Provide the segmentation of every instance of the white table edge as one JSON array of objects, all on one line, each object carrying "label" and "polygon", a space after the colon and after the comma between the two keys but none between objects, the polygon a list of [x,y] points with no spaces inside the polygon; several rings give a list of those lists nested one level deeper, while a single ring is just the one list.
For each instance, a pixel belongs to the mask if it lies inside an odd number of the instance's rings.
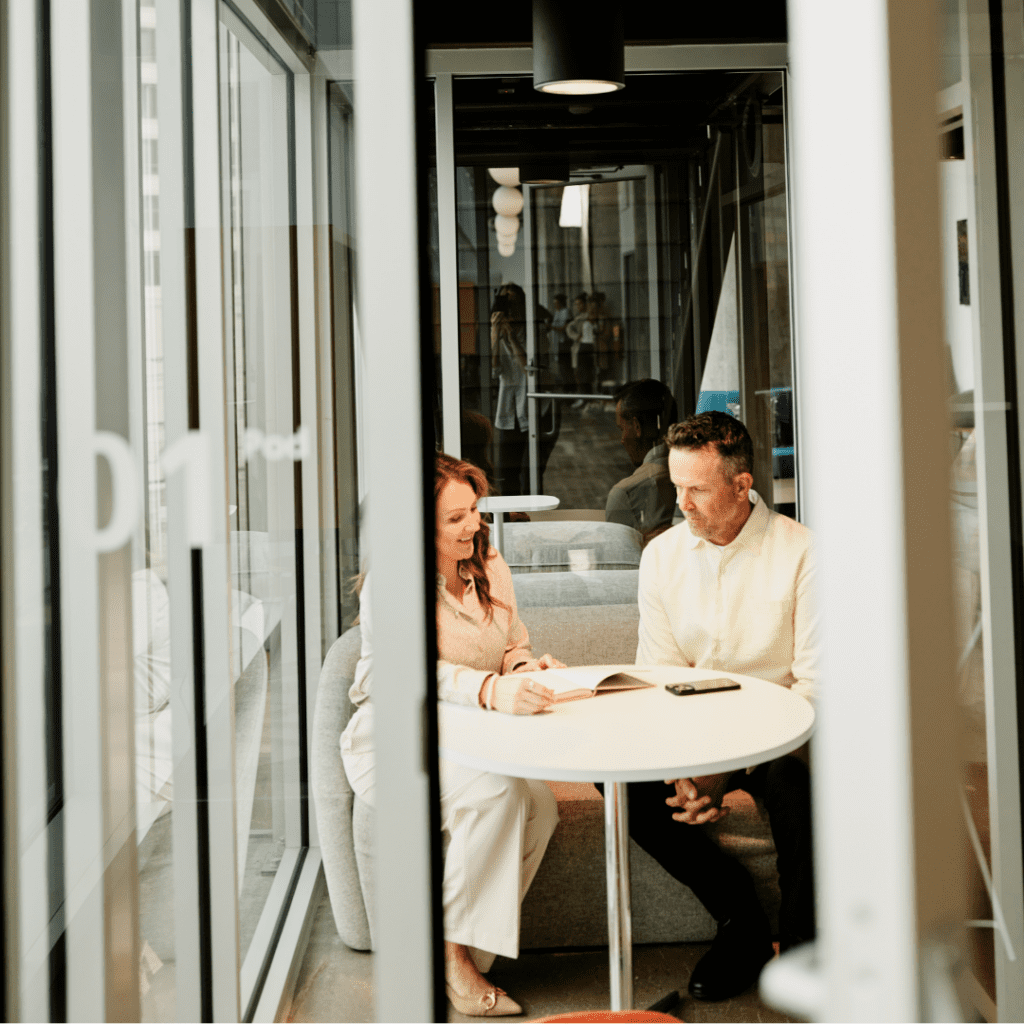
[{"label": "white table edge", "polygon": [[439,746],[439,756],[461,765],[495,774],[518,778],[558,782],[640,782],[708,775],[730,772],[773,760],[801,747],[813,735],[815,722],[813,718],[807,729],[796,737],[759,753],[757,760],[752,761],[750,757],[738,757],[710,763],[704,762],[697,765],[681,765],[664,769],[577,770],[523,766],[512,763],[503,763],[490,758],[478,758]]}]

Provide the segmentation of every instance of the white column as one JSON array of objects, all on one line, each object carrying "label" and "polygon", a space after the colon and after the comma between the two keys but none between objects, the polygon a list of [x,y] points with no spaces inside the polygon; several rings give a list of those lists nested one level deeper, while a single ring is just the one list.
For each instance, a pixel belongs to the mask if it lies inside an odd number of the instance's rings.
[{"label": "white column", "polygon": [[[417,249],[417,172],[414,141],[415,95],[411,1],[407,0],[354,0],[353,11],[357,209],[359,248],[359,308],[367,368],[364,419],[367,442],[368,513],[363,537],[368,541],[372,614],[374,625],[374,690],[376,765],[376,861],[378,902],[375,908],[375,1016],[378,1021],[434,1020],[430,812],[424,729],[427,702],[436,701],[426,663],[427,581],[425,580],[423,447],[420,382],[422,356]],[[402,590],[402,601],[394,600],[396,583]],[[396,529],[396,515],[406,526]]]},{"label": "white column", "polygon": [[[963,877],[957,841],[956,758],[953,725],[951,565],[947,490],[948,444],[944,397],[931,5],[869,0],[842,9],[813,0],[794,0],[788,5],[792,75],[798,317],[803,341],[799,384],[806,520],[818,537],[818,591],[824,625],[820,722],[815,741],[814,786],[819,922],[817,992],[814,1020],[920,1020],[928,994],[918,957],[948,923],[960,920]],[[778,998],[784,995],[771,968],[762,984]],[[857,156],[849,152],[848,125],[858,123]],[[839,480],[867,489],[860,501]],[[835,86],[856,79],[856,90]]]}]

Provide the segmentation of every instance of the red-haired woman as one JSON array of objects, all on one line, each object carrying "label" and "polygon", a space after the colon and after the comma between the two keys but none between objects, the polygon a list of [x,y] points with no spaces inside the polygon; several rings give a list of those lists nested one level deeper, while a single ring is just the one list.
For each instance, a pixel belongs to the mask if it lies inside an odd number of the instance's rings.
[{"label": "red-haired woman", "polygon": [[[558,819],[555,800],[544,783],[505,777],[440,760],[442,826],[447,842],[443,881],[443,894],[447,993],[458,1011],[467,1015],[494,1016],[522,1013],[520,1006],[482,976],[497,955],[518,956],[520,903],[534,876]],[[484,473],[470,464],[439,453],[435,473],[437,590],[438,692],[441,700],[512,714],[531,714],[547,709],[554,698],[549,688],[517,674],[563,665],[549,655],[534,660],[526,630],[518,616],[510,571],[501,555],[489,545],[489,527],[481,521],[476,501],[488,492]],[[361,597],[362,653],[349,697],[358,707],[340,741],[346,772],[356,794],[374,804],[374,760],[371,693],[372,647],[368,575]]]}]

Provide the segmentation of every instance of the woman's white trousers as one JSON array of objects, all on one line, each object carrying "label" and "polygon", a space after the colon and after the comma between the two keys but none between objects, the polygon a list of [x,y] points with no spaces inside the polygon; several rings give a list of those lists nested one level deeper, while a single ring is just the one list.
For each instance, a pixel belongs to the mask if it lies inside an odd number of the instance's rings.
[{"label": "woman's white trousers", "polygon": [[[442,894],[445,939],[468,946],[479,970],[488,971],[496,954],[514,958],[518,953],[521,903],[536,873],[558,821],[557,802],[544,782],[511,778],[466,767],[440,759],[441,820],[445,853]],[[373,755],[344,755],[346,771],[358,795],[367,803],[374,806]]]}]

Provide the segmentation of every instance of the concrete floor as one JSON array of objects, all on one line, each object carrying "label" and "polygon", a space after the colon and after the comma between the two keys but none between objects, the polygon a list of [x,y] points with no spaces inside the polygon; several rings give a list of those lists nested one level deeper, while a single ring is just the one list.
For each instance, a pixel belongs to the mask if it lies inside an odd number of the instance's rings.
[{"label": "concrete floor", "polygon": [[[372,954],[351,951],[339,940],[326,895],[319,907],[298,979],[288,1020],[299,1022],[328,1021],[373,1022]],[[525,1015],[510,1020],[533,1019],[553,1014],[609,1006],[607,950],[524,952],[517,961],[499,958],[489,976],[524,1007]],[[707,944],[677,944],[658,946],[640,946],[634,950],[634,1005],[642,1009],[652,1005],[674,990],[683,990],[684,999],[670,1012],[687,1022],[714,1022],[737,1021],[782,1022],[793,1020],[764,1005],[754,991],[721,1003],[700,1003],[685,996],[686,982],[692,967],[708,948]],[[478,1018],[459,1016],[449,1004],[449,1021],[472,1021]]]}]

